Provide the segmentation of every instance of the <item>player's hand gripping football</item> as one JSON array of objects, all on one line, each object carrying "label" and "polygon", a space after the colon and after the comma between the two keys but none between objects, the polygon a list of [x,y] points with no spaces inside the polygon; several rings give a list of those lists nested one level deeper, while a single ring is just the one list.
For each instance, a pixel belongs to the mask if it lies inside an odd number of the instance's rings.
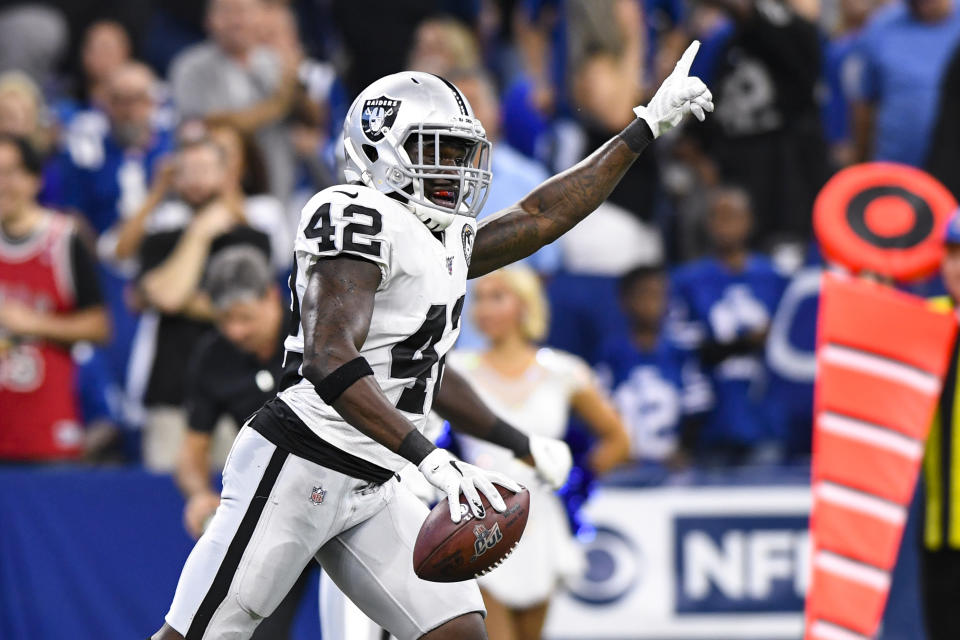
[{"label": "player's hand gripping football", "polygon": [[572,455],[568,445],[562,440],[542,436],[530,435],[530,452],[538,475],[554,490],[559,489],[566,482],[573,464]]},{"label": "player's hand gripping football", "polygon": [[499,512],[505,511],[506,504],[493,484],[498,484],[514,492],[520,491],[522,487],[502,474],[485,470],[460,460],[444,449],[437,448],[423,459],[418,468],[427,480],[446,495],[449,503],[451,520],[456,524],[461,518],[460,497],[461,492],[466,497],[474,516],[481,519],[485,517],[485,509],[480,499],[480,492],[484,495],[492,507]]},{"label": "player's hand gripping football", "polygon": [[671,73],[664,81],[648,104],[634,108],[634,113],[646,122],[655,138],[679,124],[687,113],[692,113],[698,120],[703,121],[707,112],[714,112],[714,106],[711,92],[700,78],[689,76],[690,68],[701,43],[695,40],[686,50]]}]

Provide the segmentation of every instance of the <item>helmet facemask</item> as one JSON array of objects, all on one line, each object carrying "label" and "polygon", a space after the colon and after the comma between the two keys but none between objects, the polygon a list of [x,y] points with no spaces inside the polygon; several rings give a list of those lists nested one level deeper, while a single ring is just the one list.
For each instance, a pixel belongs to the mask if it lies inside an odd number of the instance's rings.
[{"label": "helmet facemask", "polygon": [[490,168],[490,144],[480,129],[480,136],[476,131],[422,123],[410,129],[402,138],[404,143],[396,148],[400,163],[387,175],[387,182],[406,197],[417,215],[433,230],[445,229],[453,220],[452,215],[477,216],[486,200],[492,175]]}]

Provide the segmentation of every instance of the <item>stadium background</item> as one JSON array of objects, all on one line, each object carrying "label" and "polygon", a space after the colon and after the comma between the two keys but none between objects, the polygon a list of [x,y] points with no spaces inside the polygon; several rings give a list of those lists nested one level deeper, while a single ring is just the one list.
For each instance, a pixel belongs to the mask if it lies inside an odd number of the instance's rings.
[{"label": "stadium background", "polygon": [[[142,637],[160,621],[191,543],[182,525],[183,501],[162,461],[144,468],[142,427],[152,408],[183,400],[163,388],[180,384],[188,362],[157,359],[158,338],[143,329],[152,301],[131,301],[143,266],[117,247],[123,230],[184,198],[161,167],[203,125],[238,130],[248,159],[242,177],[247,223],[267,234],[279,283],[289,267],[290,230],[306,197],[335,180],[339,125],[353,96],[374,78],[406,68],[431,71],[474,86],[474,105],[495,141],[494,190],[484,215],[515,201],[543,178],[574,163],[629,122],[633,105],[644,103],[693,37],[704,43],[693,69],[713,89],[718,111],[704,124],[690,123],[648,150],[602,209],[568,236],[529,259],[546,284],[552,310],[548,344],[588,360],[613,393],[634,440],[635,462],[605,478],[592,478],[582,461],[591,437],[574,422],[567,437],[581,462],[563,493],[591,560],[590,572],[554,603],[548,638],[799,638],[801,620],[813,381],[812,363],[820,256],[810,230],[813,199],[830,174],[857,162],[887,160],[925,168],[955,191],[960,142],[949,121],[960,66],[960,15],[951,0],[789,0],[406,0],[360,3],[335,0],[216,0],[217,20],[197,1],[125,2],[63,0],[46,2],[0,2],[0,132],[28,137],[44,157],[41,203],[73,217],[92,255],[114,330],[107,346],[74,345],[75,389],[87,445],[72,460],[26,461],[11,451],[0,466],[0,638]],[[611,375],[611,351],[630,328],[617,288],[621,274],[654,263],[668,267],[670,304],[662,335],[696,360],[707,398],[679,409],[677,396],[698,392],[683,380],[662,396]],[[915,517],[907,528],[881,639],[923,639],[916,560],[920,536]],[[732,208],[752,219],[752,228],[729,247],[712,223]],[[241,73],[205,78],[196,68],[216,68],[216,51],[240,51],[249,64]],[[318,637],[314,600],[307,596],[298,616],[298,637]],[[749,258],[741,273],[730,274],[722,257],[741,249]],[[910,287],[921,296],[944,291],[936,278]],[[482,339],[466,325],[461,346],[478,346]],[[0,430],[9,428],[13,408],[0,405]],[[13,337],[0,321],[0,340]]]}]

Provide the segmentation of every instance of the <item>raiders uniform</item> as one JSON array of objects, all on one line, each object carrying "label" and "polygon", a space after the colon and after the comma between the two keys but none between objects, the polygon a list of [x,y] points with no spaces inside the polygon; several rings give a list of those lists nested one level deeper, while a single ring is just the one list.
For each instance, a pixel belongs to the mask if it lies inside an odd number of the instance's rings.
[{"label": "raiders uniform", "polygon": [[388,196],[364,186],[340,185],[316,194],[303,209],[295,243],[296,263],[291,279],[292,314],[282,390],[243,427],[225,464],[222,502],[208,530],[202,535],[185,566],[166,622],[188,639],[249,637],[259,620],[271,613],[313,557],[368,617],[401,640],[417,638],[446,621],[467,613],[485,611],[475,581],[441,584],[420,580],[412,570],[412,547],[428,508],[395,476],[408,462],[346,423],[301,374],[304,344],[300,308],[310,267],[316,260],[344,255],[377,263],[382,275],[366,340],[360,351],[387,397],[422,432],[446,354],[456,340],[476,222],[462,215],[442,232],[432,233],[407,207]]},{"label": "raiders uniform", "polygon": [[[295,244],[296,266],[291,281],[294,312],[291,335],[286,341],[288,372],[302,363],[304,345],[299,306],[304,294],[309,269],[316,260],[343,254],[369,260],[380,266],[381,277],[367,338],[360,351],[369,364],[386,397],[422,432],[443,367],[443,357],[456,341],[465,295],[466,273],[476,225],[475,220],[462,215],[444,231],[433,235],[401,202],[365,186],[330,187],[308,202],[301,217]],[[319,437],[338,448],[391,473],[401,470],[408,462],[355,429],[320,399],[312,384],[298,375],[291,386],[289,377],[279,397]]]}]

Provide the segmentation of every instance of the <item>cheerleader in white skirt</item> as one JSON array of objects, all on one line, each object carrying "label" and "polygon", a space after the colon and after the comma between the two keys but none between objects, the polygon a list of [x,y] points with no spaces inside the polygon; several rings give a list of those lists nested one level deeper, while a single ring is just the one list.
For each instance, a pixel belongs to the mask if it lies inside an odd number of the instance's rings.
[{"label": "cheerleader in white skirt", "polygon": [[[499,417],[529,434],[562,439],[571,408],[599,438],[588,459],[593,471],[601,475],[628,459],[629,441],[623,424],[586,363],[572,354],[536,346],[547,329],[547,308],[538,276],[528,268],[517,264],[475,280],[469,305],[474,324],[490,343],[484,351],[453,351],[445,361],[473,384],[479,395]],[[500,567],[479,580],[488,614],[486,620],[490,640],[539,640],[551,596],[560,581],[583,570],[583,557],[575,544],[560,500],[530,467],[517,460],[511,451],[471,437],[459,437],[464,459],[476,465],[504,472],[531,489],[531,511],[523,537],[511,556]]]}]

